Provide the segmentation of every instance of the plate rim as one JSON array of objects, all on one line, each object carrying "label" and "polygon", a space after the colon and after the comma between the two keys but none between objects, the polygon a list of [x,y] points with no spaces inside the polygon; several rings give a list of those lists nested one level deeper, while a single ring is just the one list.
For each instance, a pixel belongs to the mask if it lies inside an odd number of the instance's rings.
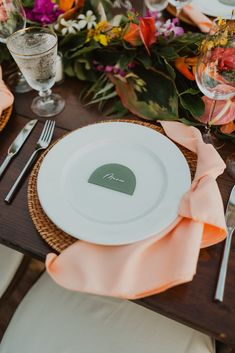
[{"label": "plate rim", "polygon": [[[192,3],[193,6],[198,7],[199,11],[200,11],[204,14],[212,18],[215,18],[221,16],[221,14],[219,13],[215,15],[216,14],[210,14],[208,10],[208,13],[206,9],[206,12],[204,9],[200,9],[198,6],[198,2],[200,1],[202,3],[203,1],[205,2],[206,0],[197,0],[193,0]],[[229,8],[230,7],[232,12],[232,8],[235,8],[235,4],[234,6],[232,6],[220,3],[222,7],[223,5],[225,9],[227,7]],[[225,16],[221,17],[228,20],[231,18],[231,14],[232,13],[228,14],[224,17]],[[208,1],[209,1],[211,0],[207,0]]]}]

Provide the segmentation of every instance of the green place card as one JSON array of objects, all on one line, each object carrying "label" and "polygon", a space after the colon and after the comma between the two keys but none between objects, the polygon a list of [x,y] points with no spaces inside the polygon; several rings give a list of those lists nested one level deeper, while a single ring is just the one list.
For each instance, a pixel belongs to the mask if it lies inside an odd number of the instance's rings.
[{"label": "green place card", "polygon": [[120,164],[108,164],[101,166],[95,170],[89,178],[88,183],[94,184],[99,186],[130,195],[133,195],[136,185],[136,178],[134,173],[127,167]]}]

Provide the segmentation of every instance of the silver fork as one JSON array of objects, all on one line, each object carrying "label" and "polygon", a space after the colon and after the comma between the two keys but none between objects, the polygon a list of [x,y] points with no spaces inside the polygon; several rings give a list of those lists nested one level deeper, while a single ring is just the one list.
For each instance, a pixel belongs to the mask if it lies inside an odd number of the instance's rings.
[{"label": "silver fork", "polygon": [[51,120],[47,120],[44,126],[41,134],[35,146],[35,150],[34,151],[29,159],[18,177],[8,193],[4,201],[10,204],[12,200],[21,183],[22,182],[24,177],[29,170],[36,158],[40,150],[46,149],[49,145],[51,141],[52,138],[55,125],[55,121]]}]

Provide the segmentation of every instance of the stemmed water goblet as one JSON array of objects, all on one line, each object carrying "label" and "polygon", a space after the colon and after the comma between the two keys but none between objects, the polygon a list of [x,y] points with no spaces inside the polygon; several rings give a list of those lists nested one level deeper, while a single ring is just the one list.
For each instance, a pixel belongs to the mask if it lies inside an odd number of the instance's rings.
[{"label": "stemmed water goblet", "polygon": [[175,6],[176,10],[176,17],[179,18],[180,13],[184,6],[187,5],[193,1],[191,0],[168,0],[171,5]]},{"label": "stemmed water goblet", "polygon": [[215,122],[219,120],[218,116],[213,118],[216,102],[218,100],[227,100],[231,98],[235,95],[235,37],[230,31],[228,27],[221,30],[217,30],[214,35],[209,35],[202,45],[201,54],[198,60],[196,71],[196,81],[199,88],[203,94],[212,100],[210,112],[207,121],[206,130],[206,134],[204,134],[204,139],[210,143],[213,142],[211,131],[211,127]]},{"label": "stemmed water goblet", "polygon": [[[0,0],[0,42],[5,44],[8,37],[13,33],[18,30],[25,28],[26,24],[26,16],[22,5],[20,0]],[[24,78],[22,74],[18,71],[17,73],[12,75],[17,83],[15,87],[15,91],[19,93],[24,93],[32,90],[27,83]]]},{"label": "stemmed water goblet", "polygon": [[60,95],[51,93],[51,87],[55,84],[56,71],[57,49],[57,37],[55,33],[48,29],[35,27],[28,28],[17,31],[7,38],[7,46],[10,52],[23,74],[29,85],[35,90],[39,91],[39,95],[33,101],[31,107],[32,111],[37,115],[43,117],[50,117],[59,114],[63,109],[65,105],[63,98]]},{"label": "stemmed water goblet", "polygon": [[153,12],[157,12],[160,14],[162,13],[160,12],[166,8],[168,4],[168,0],[144,0],[144,5],[146,10]]},{"label": "stemmed water goblet", "polygon": [[[206,124],[206,130],[203,136],[205,142],[213,144],[216,149],[217,147],[217,141],[215,137],[211,132],[212,125],[216,124],[227,111],[231,103],[231,98],[235,97],[235,32],[234,25],[232,22],[226,25],[224,23],[219,30],[219,28],[211,35],[209,35],[202,46],[202,51],[197,64],[196,71],[196,81],[201,92],[206,96],[212,100],[210,111]],[[227,163],[228,171],[235,176],[235,153],[228,158]],[[214,116],[215,107],[218,100],[225,100],[226,102],[221,111]]]}]

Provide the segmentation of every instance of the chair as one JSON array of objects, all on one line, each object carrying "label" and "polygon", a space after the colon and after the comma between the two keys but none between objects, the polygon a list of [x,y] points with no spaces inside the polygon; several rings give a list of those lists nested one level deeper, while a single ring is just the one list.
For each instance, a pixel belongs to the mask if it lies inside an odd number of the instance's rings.
[{"label": "chair", "polygon": [[2,245],[0,245],[0,299],[9,287],[23,259],[23,254],[20,253]]},{"label": "chair", "polygon": [[60,287],[50,279],[45,272],[34,285],[20,304],[11,321],[0,345],[0,353],[11,353],[15,352],[26,353],[134,353],[214,353],[214,341],[209,337],[129,301],[69,291]]}]

